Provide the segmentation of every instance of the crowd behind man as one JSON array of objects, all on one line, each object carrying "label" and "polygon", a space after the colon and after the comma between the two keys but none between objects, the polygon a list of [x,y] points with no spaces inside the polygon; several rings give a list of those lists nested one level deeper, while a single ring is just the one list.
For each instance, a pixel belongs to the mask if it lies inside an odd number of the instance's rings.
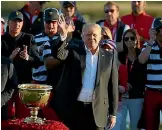
[{"label": "crowd behind man", "polygon": [[[4,29],[5,21],[1,17],[1,95],[2,121],[9,119],[14,115],[17,118],[21,118],[26,117],[29,113],[20,101],[16,86],[23,83],[44,84],[52,85],[53,89],[48,104],[48,109],[43,109],[43,113],[39,112],[41,116],[49,119],[61,121],[72,130],[126,130],[126,121],[127,113],[129,110],[130,122],[130,126],[131,130],[139,130],[143,129],[150,130],[158,130],[160,122],[160,111],[162,111],[162,18],[154,18],[145,12],[146,1],[130,1],[132,9],[131,13],[120,18],[120,7],[114,2],[110,1],[105,3],[103,7],[105,15],[104,20],[99,20],[95,23],[86,23],[85,18],[78,12],[76,1],[60,1],[61,9],[51,8],[42,9],[48,1],[30,1],[20,9],[13,11],[9,14],[6,29]],[[15,113],[11,113],[12,109],[15,109]],[[13,106],[16,102],[16,107]]]}]

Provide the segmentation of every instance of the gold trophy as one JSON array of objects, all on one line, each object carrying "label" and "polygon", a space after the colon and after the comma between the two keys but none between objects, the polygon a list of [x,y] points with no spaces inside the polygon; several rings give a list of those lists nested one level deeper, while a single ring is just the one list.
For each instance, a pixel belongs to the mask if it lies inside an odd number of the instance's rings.
[{"label": "gold trophy", "polygon": [[31,123],[35,123],[42,124],[44,123],[44,120],[38,117],[37,118],[38,110],[46,106],[47,103],[51,92],[52,86],[41,84],[21,84],[18,86],[19,90],[19,94],[20,98],[25,105],[30,109],[30,115],[31,115],[30,117],[26,117],[24,120],[24,122],[29,123],[27,124]]}]

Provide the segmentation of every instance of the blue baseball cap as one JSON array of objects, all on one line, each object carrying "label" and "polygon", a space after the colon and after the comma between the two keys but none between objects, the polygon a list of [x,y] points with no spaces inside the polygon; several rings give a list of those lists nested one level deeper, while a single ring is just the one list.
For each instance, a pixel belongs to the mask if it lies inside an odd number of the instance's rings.
[{"label": "blue baseball cap", "polygon": [[75,7],[76,7],[76,1],[62,1],[62,5],[64,6],[69,4]]}]

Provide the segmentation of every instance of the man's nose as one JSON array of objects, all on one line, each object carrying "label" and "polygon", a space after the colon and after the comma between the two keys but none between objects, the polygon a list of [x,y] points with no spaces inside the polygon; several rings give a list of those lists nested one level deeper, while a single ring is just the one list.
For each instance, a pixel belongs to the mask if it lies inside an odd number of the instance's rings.
[{"label": "man's nose", "polygon": [[16,26],[20,26],[20,22],[16,22]]},{"label": "man's nose", "polygon": [[53,24],[51,23],[50,22],[48,26],[50,27],[53,27]]},{"label": "man's nose", "polygon": [[94,39],[94,36],[92,35],[91,34],[90,39]]}]

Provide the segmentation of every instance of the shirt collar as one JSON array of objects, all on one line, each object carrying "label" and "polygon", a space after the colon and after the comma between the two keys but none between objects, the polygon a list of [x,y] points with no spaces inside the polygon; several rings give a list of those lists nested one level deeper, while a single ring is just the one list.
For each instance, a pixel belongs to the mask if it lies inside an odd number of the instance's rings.
[{"label": "shirt collar", "polygon": [[138,15],[134,15],[132,11],[132,15],[135,17],[139,17],[147,15],[146,14],[146,12],[142,12],[142,13]]},{"label": "shirt collar", "polygon": [[[99,52],[99,46],[98,46],[96,51],[95,54],[92,54],[97,56],[98,56]],[[86,44],[85,47],[86,53],[91,53],[92,55],[91,51],[87,48]]]},{"label": "shirt collar", "polygon": [[10,32],[6,32],[9,36],[16,40],[17,40],[21,37],[22,33],[21,31],[16,37],[12,37],[9,33]]},{"label": "shirt collar", "polygon": [[118,24],[118,22],[115,22],[117,23],[112,26],[109,25],[106,21],[105,19],[104,24],[104,26],[108,27],[110,29],[116,28]]}]

